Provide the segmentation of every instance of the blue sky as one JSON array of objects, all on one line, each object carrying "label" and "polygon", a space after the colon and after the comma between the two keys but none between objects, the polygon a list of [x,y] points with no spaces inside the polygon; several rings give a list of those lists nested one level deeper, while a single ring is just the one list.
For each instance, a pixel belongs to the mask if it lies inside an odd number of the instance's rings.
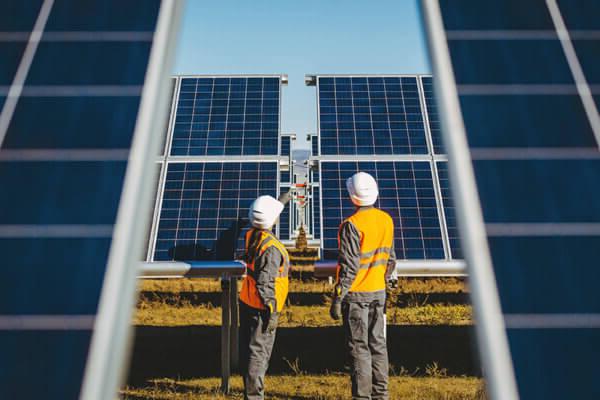
[{"label": "blue sky", "polygon": [[430,69],[416,0],[319,0],[270,0],[237,1],[231,0],[187,0],[174,70],[176,74],[207,74],[284,73],[289,75],[289,85],[284,88],[282,103],[282,131],[297,133],[301,147],[307,146],[302,141],[306,133],[316,132],[316,89],[304,86],[304,74],[312,73],[429,73]]}]

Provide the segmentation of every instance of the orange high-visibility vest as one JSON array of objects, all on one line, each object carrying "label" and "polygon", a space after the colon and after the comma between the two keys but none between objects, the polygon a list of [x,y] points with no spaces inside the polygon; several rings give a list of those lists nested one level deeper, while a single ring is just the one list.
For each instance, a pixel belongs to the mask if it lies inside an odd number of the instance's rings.
[{"label": "orange high-visibility vest", "polygon": [[[371,292],[385,290],[386,286],[385,276],[388,262],[392,248],[393,242],[394,227],[392,218],[385,212],[376,208],[361,209],[343,222],[349,221],[355,226],[359,233],[360,239],[360,266],[349,292]],[[340,266],[338,264],[337,275],[338,282],[339,278]]]},{"label": "orange high-visibility vest", "polygon": [[240,300],[249,306],[258,309],[264,309],[266,308],[258,293],[256,286],[256,279],[254,267],[254,263],[257,256],[262,255],[270,247],[276,247],[282,255],[283,260],[279,268],[278,274],[275,280],[275,296],[277,304],[277,313],[282,310],[288,294],[289,282],[288,278],[289,264],[289,256],[285,248],[274,235],[265,230],[261,230],[255,249],[249,249],[251,235],[257,229],[251,228],[246,234],[245,238],[246,242],[245,246],[247,256],[250,250],[255,250],[254,256],[246,260],[247,264],[246,276],[243,281],[240,296]]}]

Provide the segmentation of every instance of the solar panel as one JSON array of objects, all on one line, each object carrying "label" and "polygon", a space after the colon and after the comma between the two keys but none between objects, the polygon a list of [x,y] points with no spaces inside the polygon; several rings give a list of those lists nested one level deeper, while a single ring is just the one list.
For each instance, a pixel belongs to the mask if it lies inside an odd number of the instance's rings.
[{"label": "solar panel", "polygon": [[[136,119],[148,120],[148,104],[138,113],[161,1],[128,2],[80,0],[28,1],[5,0],[0,3],[0,148],[0,250],[3,255],[0,283],[0,397],[73,399],[79,397],[95,322],[107,329],[105,311],[98,306],[109,255],[116,246],[112,241],[113,232],[121,232],[121,240],[136,248],[132,239],[122,233],[122,226],[127,217],[117,213],[121,196],[134,200],[124,183]],[[116,383],[103,376],[106,365],[101,365],[96,378],[113,397]],[[121,362],[120,343],[108,339],[115,347],[114,360]],[[126,178],[130,185],[138,184],[135,171]],[[158,75],[147,74],[152,88],[156,87]],[[118,261],[111,262],[113,275],[123,272],[114,268]],[[168,14],[172,6],[166,5],[160,9]],[[108,331],[122,337],[124,327],[117,332]],[[136,133],[136,137],[144,137],[147,133]],[[110,368],[119,371],[120,364]],[[132,211],[124,205],[124,213]],[[124,298],[121,291],[114,296]],[[140,166],[139,159],[132,163]]]},{"label": "solar panel", "polygon": [[312,234],[315,239],[321,239],[321,210],[320,203],[321,205],[320,195],[321,189],[320,191],[320,186],[312,186],[311,208],[312,212]]},{"label": "solar panel", "polygon": [[[445,31],[446,37],[431,35],[431,40],[438,50],[447,46],[456,81],[444,78],[446,88],[456,88],[464,122],[498,290],[518,392],[522,399],[597,398],[600,394],[597,360],[600,349],[600,300],[596,286],[600,273],[597,267],[600,254],[600,151],[600,122],[597,109],[598,51],[600,24],[600,5],[596,2],[573,1],[483,2],[469,0],[456,7],[455,2],[440,1],[442,21],[438,19],[434,2],[423,3],[432,33]],[[510,381],[491,381],[498,398],[509,389]],[[491,343],[482,350],[490,355],[498,351],[499,343]],[[439,69],[446,57],[442,51],[437,51],[434,58]],[[493,326],[478,338],[484,344]],[[470,247],[471,254],[478,254],[482,249]],[[451,99],[449,95],[444,102],[450,111]],[[484,365],[489,372],[501,366]],[[470,209],[464,209],[467,219],[472,218]],[[485,297],[481,298],[487,303],[498,299]],[[457,141],[452,152],[461,152]],[[494,363],[499,357],[483,357]]]},{"label": "solar panel", "polygon": [[246,77],[223,76],[219,77],[181,77],[180,83],[171,151],[171,155],[178,156],[264,155],[278,155],[280,108],[281,77],[277,76]]},{"label": "solar panel", "polygon": [[395,245],[397,257],[401,259],[444,259],[445,256],[430,164],[426,162],[359,161],[335,162],[321,162],[322,201],[323,217],[323,247],[325,258],[332,258],[337,252],[338,247],[337,236],[339,226],[344,219],[352,215],[355,209],[348,197],[345,184],[346,179],[358,171],[370,173],[377,181],[379,186],[379,197],[376,205],[389,213],[393,218],[395,225]]},{"label": "solar panel", "polygon": [[422,85],[429,130],[431,135],[433,149],[435,154],[445,154],[445,149],[444,151],[441,135],[440,124],[433,89],[433,81],[432,77],[420,77]]},{"label": "solar panel", "polygon": [[318,136],[316,135],[312,135],[310,136],[311,152],[312,156],[318,156],[319,154],[319,143]]},{"label": "solar panel", "polygon": [[[283,210],[280,215],[278,225],[279,232],[279,236],[278,236],[280,240],[289,240],[291,235],[290,234],[290,215],[291,205],[287,205]],[[288,191],[290,187],[285,187],[281,186],[280,189],[280,194]]]},{"label": "solar panel", "polygon": [[367,77],[363,76],[346,77],[342,76],[319,76],[317,82],[319,113],[320,155],[409,154],[424,154],[428,152],[418,86],[416,77],[380,76]]},{"label": "solar panel", "polygon": [[269,195],[277,197],[277,184],[278,162],[169,162],[165,182],[154,254],[154,261],[175,260],[231,260],[240,255],[244,248],[242,231],[247,227],[248,206],[260,195]]},{"label": "solar panel", "polygon": [[449,258],[462,259],[463,257],[460,247],[458,227],[457,226],[455,211],[453,199],[450,192],[450,187],[447,162],[437,162],[437,172],[439,180],[442,198],[443,207],[451,254]]}]

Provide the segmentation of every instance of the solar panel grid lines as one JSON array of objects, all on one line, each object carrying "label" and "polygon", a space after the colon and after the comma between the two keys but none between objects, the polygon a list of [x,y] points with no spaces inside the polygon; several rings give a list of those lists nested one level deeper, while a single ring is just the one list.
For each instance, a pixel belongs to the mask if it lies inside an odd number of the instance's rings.
[{"label": "solar panel grid lines", "polygon": [[180,76],[181,87],[177,110],[175,131],[171,155],[279,155],[280,100],[281,94],[281,76],[249,76]]},{"label": "solar panel grid lines", "polygon": [[337,249],[337,229],[340,223],[354,212],[354,207],[345,194],[345,180],[353,173],[360,170],[372,174],[378,182],[381,194],[376,204],[391,215],[396,224],[395,235],[396,250],[398,258],[415,259],[445,259],[430,165],[428,162],[347,161],[343,162],[321,162],[322,192],[321,200],[324,220],[323,247],[325,255],[335,253]]},{"label": "solar panel grid lines", "polygon": [[[457,86],[461,109],[450,108],[454,119],[462,117],[469,143],[490,252],[505,325],[481,321],[486,327],[478,339],[486,343],[486,337],[507,335],[510,348],[498,355],[499,340],[482,349],[483,358],[496,361],[488,367],[492,391],[498,399],[505,395],[511,376],[497,374],[498,360],[509,354],[513,361],[506,370],[514,369],[520,398],[542,397],[552,399],[598,397],[600,389],[593,378],[600,334],[596,320],[600,306],[594,285],[600,238],[597,182],[600,175],[598,160],[598,112],[593,95],[597,78],[597,57],[589,52],[597,38],[600,10],[596,3],[541,0],[526,4],[509,1],[457,9],[451,2],[442,1],[442,15],[450,40],[444,40],[442,22],[439,31],[430,30],[438,70],[445,57],[442,45],[448,48],[456,79],[447,76],[445,89],[449,94]],[[541,66],[532,55],[540,51],[546,52],[546,63]],[[570,365],[569,373],[555,371],[546,365]],[[424,3],[429,22],[434,21],[431,4]],[[521,57],[525,48],[534,49],[529,56]],[[476,295],[480,282],[474,279],[473,290]],[[593,29],[581,35],[572,30]],[[484,46],[492,53],[487,58]],[[560,300],[550,295],[560,293]],[[461,142],[451,140],[457,147]]]},{"label": "solar panel grid lines", "polygon": [[199,162],[168,163],[168,167],[154,253],[154,261],[159,261],[176,259],[191,260],[232,259],[243,250],[243,242],[240,231],[246,227],[241,219],[247,219],[248,207],[257,196],[267,194],[277,198],[277,174],[278,164],[274,162]]},{"label": "solar panel grid lines", "polygon": [[427,154],[425,137],[417,86],[416,76],[317,76],[319,126],[320,154]]}]

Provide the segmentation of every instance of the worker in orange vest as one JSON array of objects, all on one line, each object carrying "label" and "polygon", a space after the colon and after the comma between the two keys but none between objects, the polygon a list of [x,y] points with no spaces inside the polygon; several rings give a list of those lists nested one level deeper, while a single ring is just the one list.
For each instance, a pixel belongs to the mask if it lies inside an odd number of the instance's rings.
[{"label": "worker in orange vest", "polygon": [[389,214],[373,206],[378,196],[378,187],[374,178],[367,173],[358,172],[347,180],[346,184],[351,200],[356,207],[356,212],[342,223],[339,229],[339,251],[336,284],[330,312],[331,317],[336,320],[343,318],[346,346],[351,359],[352,399],[388,399],[388,360],[386,339],[384,310],[386,297],[386,284],[395,270],[394,233],[394,224]]},{"label": "worker in orange vest", "polygon": [[289,257],[285,248],[270,230],[277,220],[285,205],[291,197],[289,192],[278,200],[270,196],[260,196],[251,205],[249,213],[250,228],[245,237],[245,259],[247,267],[240,294],[240,359],[244,382],[244,398],[248,400],[264,399],[264,380],[274,343],[278,317],[287,298],[288,288]]}]

